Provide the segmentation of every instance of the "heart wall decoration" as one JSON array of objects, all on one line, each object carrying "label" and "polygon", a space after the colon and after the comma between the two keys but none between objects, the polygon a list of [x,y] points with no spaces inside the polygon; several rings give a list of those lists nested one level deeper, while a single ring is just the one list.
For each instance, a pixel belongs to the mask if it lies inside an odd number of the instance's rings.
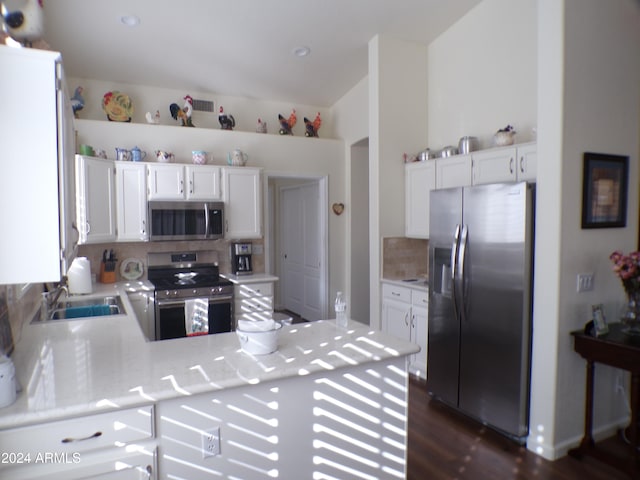
[{"label": "heart wall decoration", "polygon": [[332,205],[332,209],[335,215],[340,215],[343,213],[344,209],[344,204],[342,203],[335,203]]}]

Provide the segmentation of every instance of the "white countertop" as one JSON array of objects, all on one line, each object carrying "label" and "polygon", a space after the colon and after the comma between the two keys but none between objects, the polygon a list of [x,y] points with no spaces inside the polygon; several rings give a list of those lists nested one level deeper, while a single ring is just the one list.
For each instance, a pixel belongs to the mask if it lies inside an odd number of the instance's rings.
[{"label": "white countertop", "polygon": [[125,408],[172,398],[302,375],[412,354],[419,350],[419,346],[392,337],[351,320],[347,329],[338,328],[333,320],[327,320],[286,326],[281,330],[278,352],[264,356],[252,356],[241,351],[235,332],[156,342],[145,341],[125,292],[126,286],[114,284],[98,287],[100,291],[121,294],[125,309],[131,314],[30,324],[25,322],[23,333],[12,357],[16,367],[18,381],[23,388],[14,404],[0,409],[0,429]]},{"label": "white countertop", "polygon": [[255,273],[257,274],[244,275],[224,274],[220,274],[220,276],[227,279],[235,284],[245,284],[265,282],[274,282],[279,280],[278,277],[270,274],[262,273]]},{"label": "white countertop", "polygon": [[412,289],[424,291],[428,291],[428,280],[421,278],[414,282],[412,281],[407,281],[400,279],[394,279],[382,278],[380,283],[385,283]]}]

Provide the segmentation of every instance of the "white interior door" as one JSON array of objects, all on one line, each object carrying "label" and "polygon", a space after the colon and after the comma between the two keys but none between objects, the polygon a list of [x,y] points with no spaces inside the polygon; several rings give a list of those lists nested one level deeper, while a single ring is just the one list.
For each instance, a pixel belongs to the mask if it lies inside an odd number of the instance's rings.
[{"label": "white interior door", "polygon": [[285,308],[300,315],[307,320],[316,320],[323,318],[322,299],[322,282],[321,269],[322,263],[319,191],[319,186],[317,182],[302,185],[280,188],[280,262],[282,302]]}]

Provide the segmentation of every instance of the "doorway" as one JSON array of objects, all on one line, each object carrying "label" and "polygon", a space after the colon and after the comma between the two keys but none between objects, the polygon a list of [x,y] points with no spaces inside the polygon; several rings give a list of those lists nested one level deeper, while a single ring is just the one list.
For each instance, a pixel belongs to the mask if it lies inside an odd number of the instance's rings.
[{"label": "doorway", "polygon": [[366,137],[351,146],[350,181],[351,203],[350,228],[350,308],[349,314],[350,318],[370,325],[370,283],[369,212],[369,141]]},{"label": "doorway", "polygon": [[327,318],[328,310],[327,296],[328,288],[328,220],[326,209],[320,208],[327,203],[327,177],[298,177],[270,175],[266,175],[268,202],[265,241],[266,257],[265,262],[266,270],[279,277],[275,292],[275,309],[289,311],[307,320],[315,320]]}]

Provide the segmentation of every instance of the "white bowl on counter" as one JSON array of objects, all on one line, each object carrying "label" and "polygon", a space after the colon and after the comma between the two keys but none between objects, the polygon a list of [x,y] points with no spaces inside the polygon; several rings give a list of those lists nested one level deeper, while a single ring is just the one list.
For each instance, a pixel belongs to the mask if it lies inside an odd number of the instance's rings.
[{"label": "white bowl on counter", "polygon": [[273,320],[267,321],[244,321],[240,320],[236,329],[236,333],[242,350],[248,354],[257,355],[265,355],[275,352],[278,348],[278,340],[279,332],[282,328],[282,324]]}]

